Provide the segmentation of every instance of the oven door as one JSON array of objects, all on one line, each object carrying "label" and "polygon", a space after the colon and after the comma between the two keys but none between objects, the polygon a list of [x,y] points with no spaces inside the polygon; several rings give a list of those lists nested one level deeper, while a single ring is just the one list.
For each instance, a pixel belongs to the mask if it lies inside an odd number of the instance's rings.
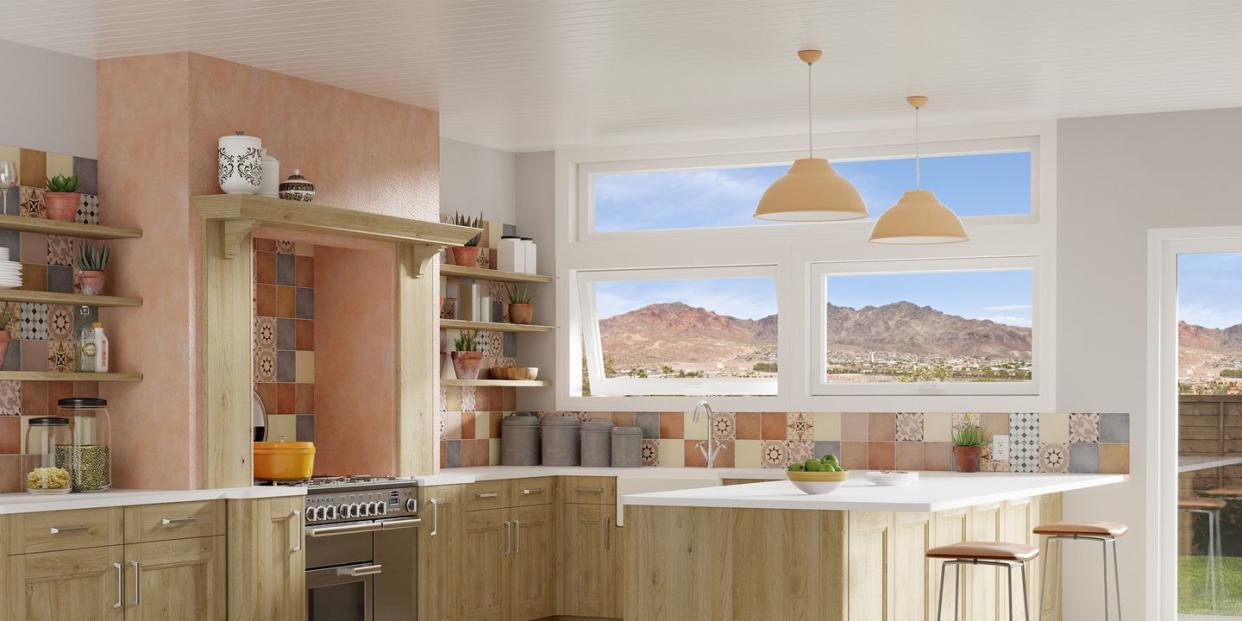
[{"label": "oven door", "polygon": [[374,621],[373,605],[374,579],[382,570],[380,565],[369,563],[363,563],[312,570],[306,572],[307,605],[307,620],[312,621]]}]

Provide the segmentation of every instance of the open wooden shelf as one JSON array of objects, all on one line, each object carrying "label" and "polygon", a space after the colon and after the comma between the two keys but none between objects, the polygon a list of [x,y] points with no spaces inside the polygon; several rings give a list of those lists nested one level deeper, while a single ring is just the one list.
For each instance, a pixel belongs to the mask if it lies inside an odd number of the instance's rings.
[{"label": "open wooden shelf", "polygon": [[87,381],[110,382],[141,382],[143,377],[141,373],[108,373],[74,372],[26,371],[0,371],[0,380],[39,381]]},{"label": "open wooden shelf", "polygon": [[445,264],[440,267],[441,275],[499,282],[518,283],[549,283],[553,281],[553,277],[544,275],[509,272],[490,269]]},{"label": "open wooden shelf", "polygon": [[495,322],[484,322],[449,319],[440,319],[440,325],[441,329],[456,329],[524,333],[538,333],[549,332],[553,330],[552,326]]},{"label": "open wooden shelf", "polygon": [[445,386],[472,387],[513,387],[517,388],[530,387],[544,387],[549,385],[548,381],[538,380],[506,380],[484,379],[469,380],[453,379],[442,379],[441,384]]},{"label": "open wooden shelf", "polygon": [[142,231],[137,229],[86,224],[25,216],[0,215],[0,229],[12,230],[82,238],[107,240],[114,239],[133,239],[142,237]]},{"label": "open wooden shelf", "polygon": [[136,307],[142,305],[142,298],[96,295],[92,295],[38,291],[32,291],[17,289],[0,289],[0,301],[9,302],[23,302],[56,305],[107,307]]}]

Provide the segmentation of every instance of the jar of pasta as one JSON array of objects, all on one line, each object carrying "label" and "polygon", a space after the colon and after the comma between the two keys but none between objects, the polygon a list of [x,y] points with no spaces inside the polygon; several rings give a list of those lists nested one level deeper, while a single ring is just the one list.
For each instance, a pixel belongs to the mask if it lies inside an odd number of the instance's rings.
[{"label": "jar of pasta", "polygon": [[23,484],[26,491],[33,494],[62,494],[71,492],[70,472],[57,462],[58,455],[64,447],[72,447],[72,438],[69,419],[64,417],[36,417],[29,420],[23,456]]}]

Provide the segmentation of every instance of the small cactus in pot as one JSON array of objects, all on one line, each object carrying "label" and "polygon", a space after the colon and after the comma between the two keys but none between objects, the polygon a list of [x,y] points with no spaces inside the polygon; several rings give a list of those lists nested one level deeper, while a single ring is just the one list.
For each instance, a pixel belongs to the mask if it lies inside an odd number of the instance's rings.
[{"label": "small cactus in pot", "polygon": [[533,296],[528,285],[511,285],[508,287],[509,307],[509,318],[512,323],[526,325],[531,324],[533,320]]},{"label": "small cactus in pot", "polygon": [[69,176],[57,175],[48,179],[46,191],[44,197],[44,203],[49,219],[71,222],[75,219],[80,200],[80,195],[77,191],[80,182],[76,176]]},{"label": "small cactus in pot", "polygon": [[478,335],[476,331],[468,330],[461,332],[454,342],[454,351],[450,352],[456,378],[465,380],[473,380],[478,378],[483,354],[478,349]]},{"label": "small cactus in pot", "polygon": [[80,270],[79,277],[82,294],[97,295],[102,293],[106,282],[106,275],[104,271],[109,261],[110,251],[106,241],[98,245],[88,241],[82,241],[80,246],[78,265]]},{"label": "small cactus in pot", "polygon": [[[482,232],[469,239],[462,247],[453,247],[449,249],[454,265],[469,267],[477,267],[478,259],[481,251],[480,244]],[[455,225],[480,229],[484,226],[482,216],[474,218],[456,213],[451,222]]]}]

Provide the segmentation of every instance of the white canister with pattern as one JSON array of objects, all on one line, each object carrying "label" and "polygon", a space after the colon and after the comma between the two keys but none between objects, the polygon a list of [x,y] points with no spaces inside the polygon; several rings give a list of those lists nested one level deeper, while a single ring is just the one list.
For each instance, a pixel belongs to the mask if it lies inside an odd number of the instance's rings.
[{"label": "white canister with pattern", "polygon": [[235,135],[220,137],[218,143],[218,180],[221,190],[227,194],[254,194],[259,191],[263,181],[262,142],[260,138],[246,135],[239,130]]}]

